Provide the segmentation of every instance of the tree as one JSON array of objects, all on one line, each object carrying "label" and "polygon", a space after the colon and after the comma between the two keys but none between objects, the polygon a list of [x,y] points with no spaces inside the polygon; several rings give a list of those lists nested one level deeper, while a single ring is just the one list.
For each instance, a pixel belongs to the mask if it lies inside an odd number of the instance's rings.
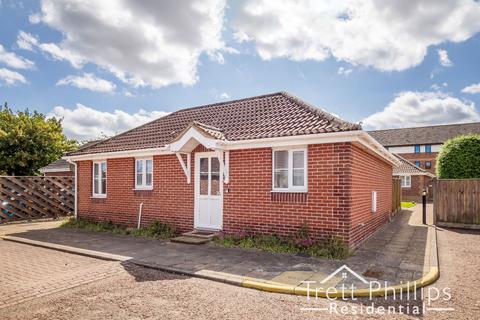
[{"label": "tree", "polygon": [[476,134],[471,134],[469,135],[459,136],[449,140],[444,144],[437,158],[437,177],[445,179],[463,179],[480,178],[480,135]]},{"label": "tree", "polygon": [[0,175],[36,175],[41,167],[45,166],[63,156],[66,152],[74,150],[77,146],[76,140],[70,140],[63,134],[61,120],[53,118],[47,118],[45,115],[35,111],[32,113],[28,110],[15,113],[6,104],[0,107]]}]

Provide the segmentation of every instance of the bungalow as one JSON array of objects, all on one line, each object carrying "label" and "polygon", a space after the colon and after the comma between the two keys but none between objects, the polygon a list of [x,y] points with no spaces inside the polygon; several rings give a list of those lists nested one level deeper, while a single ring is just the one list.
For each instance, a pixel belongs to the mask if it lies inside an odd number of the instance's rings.
[{"label": "bungalow", "polygon": [[171,224],[185,232],[195,229],[222,230],[227,233],[246,231],[257,233],[293,234],[306,224],[314,237],[319,240],[337,236],[352,247],[356,246],[386,222],[391,212],[392,194],[392,169],[400,161],[356,124],[342,120],[287,93],[283,92],[180,110],[131,130],[69,154],[64,158],[77,166],[76,217],[111,221],[132,226],[137,225],[141,210],[141,226],[157,220]]},{"label": "bungalow", "polygon": [[400,177],[401,181],[402,196],[402,200],[411,201],[422,202],[422,195],[424,190],[430,195],[434,194],[430,190],[431,180],[436,177],[432,173],[417,166],[399,155],[395,154],[396,157],[400,160],[401,164],[395,167],[394,166],[393,175]]}]

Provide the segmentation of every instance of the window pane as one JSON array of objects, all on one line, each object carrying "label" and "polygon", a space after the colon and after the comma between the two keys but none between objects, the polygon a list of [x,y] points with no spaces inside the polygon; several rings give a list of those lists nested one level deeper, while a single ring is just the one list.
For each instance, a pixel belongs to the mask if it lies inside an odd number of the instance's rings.
[{"label": "window pane", "polygon": [[304,151],[294,151],[293,154],[293,168],[304,168]]},{"label": "window pane", "polygon": [[274,169],[288,169],[288,151],[275,151],[274,154]]},{"label": "window pane", "polygon": [[219,159],[217,157],[213,157],[212,159],[211,157],[211,168],[212,174],[213,172],[218,173],[220,172],[220,168]]},{"label": "window pane", "polygon": [[274,174],[274,188],[288,188],[288,170],[276,170]]},{"label": "window pane", "polygon": [[136,160],[136,172],[138,173],[142,173],[143,169],[143,160]]},{"label": "window pane", "polygon": [[136,186],[142,186],[143,184],[143,160],[136,160]]},{"label": "window pane", "polygon": [[208,158],[200,158],[200,172],[203,173],[208,173]]},{"label": "window pane", "polygon": [[152,173],[146,173],[146,183],[145,181],[146,186],[152,186]]},{"label": "window pane", "polygon": [[102,194],[106,194],[107,180],[106,182],[107,166],[106,162],[102,162],[101,165],[101,192]]},{"label": "window pane", "polygon": [[220,177],[219,173],[216,173],[212,172],[211,175],[211,190],[210,195],[220,195]]},{"label": "window pane", "polygon": [[96,194],[97,194],[99,190],[98,190],[99,172],[99,167],[98,163],[94,163],[94,171],[93,175],[94,177],[93,182],[94,189],[93,193]]},{"label": "window pane", "polygon": [[200,173],[200,195],[208,195],[208,173]]},{"label": "window pane", "polygon": [[146,167],[146,173],[152,173],[153,169],[153,161],[151,160],[147,160],[145,161]]},{"label": "window pane", "polygon": [[304,169],[293,169],[293,186],[304,186]]}]

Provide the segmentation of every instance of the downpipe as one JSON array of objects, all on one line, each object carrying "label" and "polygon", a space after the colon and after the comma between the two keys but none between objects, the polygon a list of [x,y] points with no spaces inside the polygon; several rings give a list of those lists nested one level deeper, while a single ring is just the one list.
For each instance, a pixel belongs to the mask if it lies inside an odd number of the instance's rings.
[{"label": "downpipe", "polygon": [[137,229],[140,229],[141,225],[142,212],[143,206],[143,202],[141,202],[139,206],[138,221],[137,225]]}]

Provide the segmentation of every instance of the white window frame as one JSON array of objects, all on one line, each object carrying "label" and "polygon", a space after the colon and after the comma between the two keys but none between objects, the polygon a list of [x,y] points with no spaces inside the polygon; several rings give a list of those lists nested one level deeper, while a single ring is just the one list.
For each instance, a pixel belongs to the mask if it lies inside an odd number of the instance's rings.
[{"label": "white window frame", "polygon": [[[308,192],[308,147],[292,147],[290,148],[272,148],[272,192],[296,192],[303,193]],[[275,188],[275,151],[288,151],[288,188]],[[304,151],[304,186],[293,186],[293,153],[296,151]]]},{"label": "white window frame", "polygon": [[[147,157],[143,158],[135,158],[135,174],[134,172],[135,178],[135,190],[151,190],[153,189],[154,177],[154,165],[153,158],[151,157]],[[152,161],[152,179],[150,187],[146,185],[146,161],[148,160]],[[138,184],[137,177],[137,161],[141,161],[143,162],[142,167],[142,184],[140,185]]]},{"label": "white window frame", "polygon": [[[106,188],[105,193],[102,193],[103,181],[102,183],[101,172],[101,167],[103,163],[105,163],[106,175],[106,183],[108,180],[108,168],[107,161],[105,160],[101,160],[97,161],[92,162],[92,197],[95,198],[107,198],[107,194],[108,182]],[[95,193],[95,172],[94,167],[95,169],[95,164],[97,164],[99,169],[99,178],[97,182],[97,186],[99,192]]]},{"label": "white window frame", "polygon": [[[409,175],[401,175],[401,188],[411,188],[411,176]],[[403,181],[408,181],[408,184],[406,182],[404,185]],[[408,180],[407,179],[403,180],[402,178],[408,178]]]}]

